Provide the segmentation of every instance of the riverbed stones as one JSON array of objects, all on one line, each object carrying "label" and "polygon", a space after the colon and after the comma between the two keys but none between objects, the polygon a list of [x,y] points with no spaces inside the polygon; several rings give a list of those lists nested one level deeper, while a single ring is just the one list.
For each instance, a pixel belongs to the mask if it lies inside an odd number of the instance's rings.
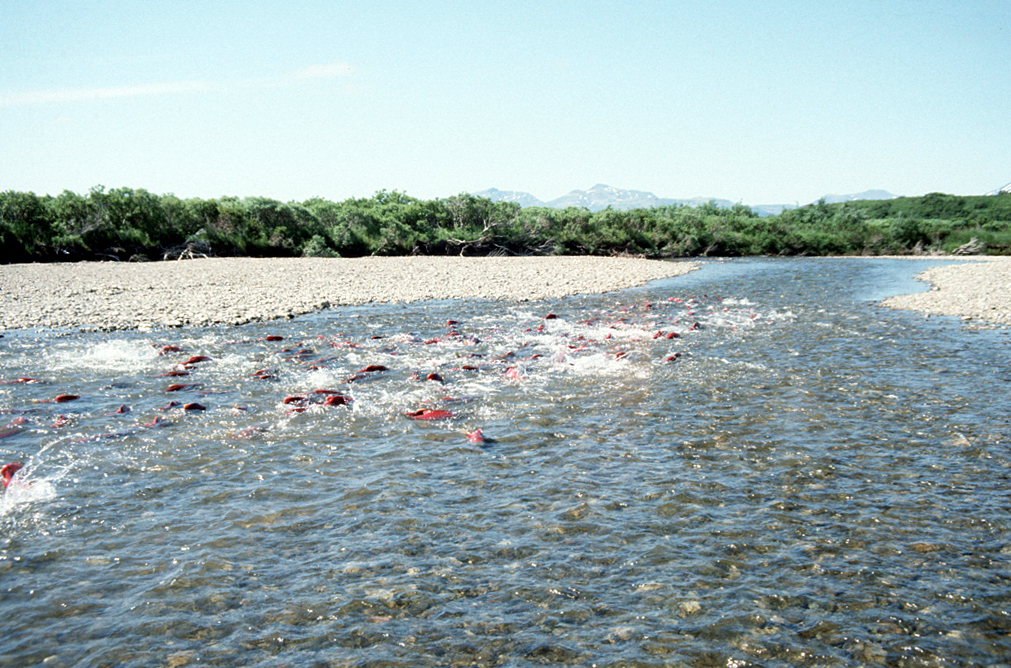
[{"label": "riverbed stones", "polygon": [[997,325],[1011,326],[1011,256],[993,256],[975,259],[966,263],[937,266],[928,269],[916,277],[933,285],[931,289],[921,293],[892,297],[882,303],[888,307],[920,311],[931,314],[961,317],[963,322],[978,327]]},{"label": "riverbed stones", "polygon": [[0,330],[36,327],[105,330],[221,324],[237,324],[296,316],[334,306],[379,302],[391,303],[438,299],[538,300],[579,293],[597,293],[627,288],[690,271],[697,266],[691,262],[647,260],[636,258],[562,257],[442,257],[417,256],[389,258],[206,258],[146,263],[98,262],[0,265]]}]

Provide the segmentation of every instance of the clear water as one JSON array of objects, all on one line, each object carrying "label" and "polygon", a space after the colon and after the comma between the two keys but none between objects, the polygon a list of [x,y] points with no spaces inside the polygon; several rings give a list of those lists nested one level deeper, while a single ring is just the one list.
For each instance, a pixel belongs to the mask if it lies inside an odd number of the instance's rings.
[{"label": "clear water", "polygon": [[[0,458],[26,463],[0,504],[0,666],[365,666],[676,665],[691,666],[1008,665],[1011,626],[1011,349],[1006,331],[964,331],[956,320],[881,309],[871,301],[925,287],[910,278],[928,264],[911,261],[795,259],[711,262],[697,273],[622,292],[519,304],[460,301],[335,309],[313,316],[257,325],[134,333],[7,332],[0,342],[0,379],[37,378],[45,382],[0,384]],[[326,406],[315,389],[338,391],[354,400],[347,406]],[[210,356],[179,377],[160,376],[194,355]],[[449,418],[422,421],[404,415],[425,408],[451,411]],[[202,404],[204,411],[168,407],[172,401]],[[75,401],[48,403],[60,394],[81,395]],[[166,393],[173,382],[198,386]],[[357,373],[378,363],[387,371]],[[479,428],[487,441],[468,439]]]}]

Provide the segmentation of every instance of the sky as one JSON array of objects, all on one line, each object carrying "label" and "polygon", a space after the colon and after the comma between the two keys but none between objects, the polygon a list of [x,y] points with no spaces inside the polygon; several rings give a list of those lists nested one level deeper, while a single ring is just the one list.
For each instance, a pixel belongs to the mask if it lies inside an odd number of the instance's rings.
[{"label": "sky", "polygon": [[1011,4],[1004,0],[862,0],[825,2],[820,0],[576,2],[479,0],[418,2],[113,0],[5,0],[0,7],[0,189],[52,194],[125,187],[181,197],[262,196],[284,201],[369,197],[383,189],[429,200],[492,188],[528,192],[545,201],[600,183],[675,198],[719,198],[747,204],[806,204],[826,195],[882,189],[897,195],[984,194],[1011,182]]}]

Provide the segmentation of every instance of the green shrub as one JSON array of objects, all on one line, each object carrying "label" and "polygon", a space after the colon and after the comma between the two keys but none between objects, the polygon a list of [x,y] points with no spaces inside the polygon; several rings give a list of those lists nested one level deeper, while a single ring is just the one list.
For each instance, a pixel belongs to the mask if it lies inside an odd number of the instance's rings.
[{"label": "green shrub", "polygon": [[310,240],[304,244],[302,251],[303,257],[323,257],[325,258],[340,257],[339,253],[328,247],[326,241],[323,236],[317,234],[312,236]]}]

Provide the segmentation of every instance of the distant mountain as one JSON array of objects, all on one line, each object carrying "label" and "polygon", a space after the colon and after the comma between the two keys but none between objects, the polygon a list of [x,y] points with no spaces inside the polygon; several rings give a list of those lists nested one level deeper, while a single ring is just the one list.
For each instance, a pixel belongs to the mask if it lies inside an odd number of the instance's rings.
[{"label": "distant mountain", "polygon": [[1003,193],[1011,193],[1011,183],[1008,184],[1001,188],[997,190],[992,191],[986,194],[988,196],[992,196],[997,195]]},{"label": "distant mountain", "polygon": [[488,199],[494,202],[500,201],[513,202],[519,203],[521,207],[544,206],[544,202],[529,193],[518,191],[505,191],[495,188],[491,188],[483,191],[472,193],[475,196]]},{"label": "distant mountain", "polygon": [[527,192],[518,191],[505,191],[493,188],[471,194],[495,201],[519,202],[521,206],[544,206],[552,208],[583,207],[595,212],[611,207],[617,210],[629,210],[639,208],[648,208],[660,206],[686,204],[692,206],[698,206],[713,200],[721,207],[731,207],[735,204],[727,200],[715,200],[711,198],[676,199],[660,198],[651,192],[616,188],[602,184],[598,184],[587,190],[574,190],[563,196],[545,203]]},{"label": "distant mountain", "polygon": [[773,215],[777,215],[788,209],[798,208],[794,205],[773,204],[775,205],[758,205],[750,206],[750,208],[762,217]]},{"label": "distant mountain", "polygon": [[[898,196],[883,190],[868,190],[860,193],[840,195],[830,194],[823,197],[826,203],[830,204],[854,201],[873,200],[885,200],[898,198]],[[761,216],[776,215],[788,209],[798,208],[798,205],[789,205],[778,204],[774,205],[753,205],[749,207]]]},{"label": "distant mountain", "polygon": [[[573,190],[564,196],[545,202],[528,193],[520,191],[505,191],[493,188],[471,194],[495,201],[518,202],[521,207],[542,206],[553,208],[584,207],[595,212],[611,207],[617,210],[626,210],[671,205],[686,205],[696,207],[711,202],[723,208],[732,208],[736,203],[725,199],[698,197],[687,199],[661,198],[650,192],[617,188],[603,184],[598,184],[587,190]],[[861,193],[846,195],[828,195],[824,197],[826,203],[835,203],[859,200],[876,200],[893,199],[897,196],[882,190],[868,190]],[[796,205],[770,204],[768,205],[748,205],[761,216],[776,215],[787,209],[796,208]],[[1011,188],[1011,184],[1005,188]]]},{"label": "distant mountain", "polygon": [[605,209],[609,206],[615,209],[626,210],[641,208],[650,208],[673,203],[673,200],[662,200],[652,193],[643,191],[621,189],[602,184],[598,184],[587,190],[573,190],[566,195],[548,202],[547,206],[554,208],[584,207],[592,211],[597,211]]},{"label": "distant mountain", "polygon": [[887,200],[899,197],[884,190],[868,190],[860,193],[844,195],[825,195],[823,198],[826,203],[839,203],[852,201],[879,200]]}]

